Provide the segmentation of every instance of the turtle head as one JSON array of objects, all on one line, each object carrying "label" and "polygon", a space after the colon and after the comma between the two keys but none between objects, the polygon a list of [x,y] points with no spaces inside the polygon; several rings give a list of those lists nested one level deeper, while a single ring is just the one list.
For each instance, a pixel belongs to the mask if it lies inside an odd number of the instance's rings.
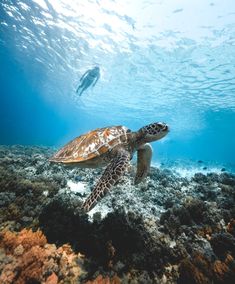
[{"label": "turtle head", "polygon": [[167,135],[168,131],[169,133],[169,128],[166,123],[160,122],[156,122],[158,123],[152,123],[139,129],[138,134],[139,132],[140,138],[141,141],[142,139],[144,143],[152,142],[160,139]]}]

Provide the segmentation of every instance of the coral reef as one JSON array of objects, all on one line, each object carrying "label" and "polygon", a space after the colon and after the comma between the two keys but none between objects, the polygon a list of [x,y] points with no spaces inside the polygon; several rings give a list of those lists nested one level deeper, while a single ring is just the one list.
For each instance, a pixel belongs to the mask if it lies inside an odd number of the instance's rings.
[{"label": "coral reef", "polygon": [[224,261],[217,260],[213,261],[210,261],[204,256],[199,253],[196,253],[189,258],[182,260],[179,267],[179,277],[178,282],[179,284],[190,283],[196,284],[213,283],[234,283],[235,271],[234,267],[235,263],[234,259],[229,253]]},{"label": "coral reef", "polygon": [[83,262],[82,257],[78,254],[74,254],[70,246],[68,244],[58,248],[54,245],[48,244],[46,238],[41,231],[31,232],[33,231],[24,229],[18,233],[14,233],[9,231],[3,231],[0,235],[0,283],[8,284],[12,283],[16,284],[33,283],[55,284],[60,283],[76,283],[83,272],[81,268],[78,264]]},{"label": "coral reef", "polygon": [[13,146],[9,148],[1,146],[0,149],[0,224],[2,229],[11,220],[14,229],[19,230],[27,226],[34,228],[38,228],[38,217],[42,208],[48,201],[52,197],[63,187],[66,185],[66,179],[62,175],[58,175],[58,170],[61,168],[55,169],[50,166],[47,160],[51,153],[46,148],[30,147],[26,148],[21,146]]},{"label": "coral reef", "polygon": [[[133,185],[133,168],[126,174],[123,180],[87,215],[80,210],[82,201],[86,198],[102,169],[95,170],[74,168],[65,168],[59,165],[49,163],[48,158],[53,152],[51,148],[14,146],[0,146],[0,283],[45,283],[49,284],[62,283],[207,283],[233,283],[235,278],[235,176],[223,170],[219,173],[205,173],[203,169],[191,177],[183,177],[176,173],[174,169],[152,168],[145,184]],[[82,266],[87,273],[81,273]]]},{"label": "coral reef", "polygon": [[121,281],[119,277],[115,276],[111,277],[111,278],[107,276],[106,277],[101,275],[97,276],[94,280],[90,280],[85,283],[88,284],[121,284]]}]

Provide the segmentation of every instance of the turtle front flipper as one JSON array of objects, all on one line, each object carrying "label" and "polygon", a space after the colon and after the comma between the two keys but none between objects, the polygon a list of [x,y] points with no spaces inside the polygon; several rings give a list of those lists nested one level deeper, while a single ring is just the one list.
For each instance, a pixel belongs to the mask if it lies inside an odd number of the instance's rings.
[{"label": "turtle front flipper", "polygon": [[124,173],[127,168],[128,165],[130,160],[130,155],[127,151],[121,150],[109,165],[108,165],[103,174],[95,186],[92,192],[85,201],[82,206],[82,207],[86,212],[90,211],[103,196],[114,186]]},{"label": "turtle front flipper", "polygon": [[137,154],[137,171],[135,179],[135,184],[138,184],[146,178],[150,168],[151,160],[153,151],[151,145],[147,143],[148,144],[145,144],[139,148],[138,147]]}]

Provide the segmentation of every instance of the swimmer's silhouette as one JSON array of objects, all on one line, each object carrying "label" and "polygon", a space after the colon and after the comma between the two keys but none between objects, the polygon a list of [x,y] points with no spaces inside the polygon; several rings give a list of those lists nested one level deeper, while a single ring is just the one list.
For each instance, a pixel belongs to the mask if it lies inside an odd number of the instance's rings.
[{"label": "swimmer's silhouette", "polygon": [[82,76],[80,79],[80,84],[75,92],[78,93],[80,97],[84,91],[90,86],[92,85],[94,87],[100,77],[100,68],[96,66],[92,69],[87,70]]}]

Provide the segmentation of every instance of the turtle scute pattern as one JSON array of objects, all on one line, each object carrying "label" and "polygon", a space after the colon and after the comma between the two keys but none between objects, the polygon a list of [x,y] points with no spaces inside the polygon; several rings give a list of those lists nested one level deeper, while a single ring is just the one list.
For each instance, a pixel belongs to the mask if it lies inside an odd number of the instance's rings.
[{"label": "turtle scute pattern", "polygon": [[102,176],[91,193],[82,206],[85,211],[89,211],[90,210],[95,206],[99,199],[100,199],[110,190],[113,185],[115,185],[118,180],[126,170],[129,163],[130,158],[130,154],[127,152],[120,152],[122,153],[118,154],[116,158],[114,158],[113,162],[107,167]]},{"label": "turtle scute pattern", "polygon": [[99,128],[89,132],[76,138],[67,144],[59,151],[55,155],[51,160],[54,161],[66,163],[73,163],[85,161],[93,158],[103,154],[107,152],[114,147],[122,143],[121,135],[122,136],[126,137],[127,128],[123,126],[115,126],[111,127]]}]

